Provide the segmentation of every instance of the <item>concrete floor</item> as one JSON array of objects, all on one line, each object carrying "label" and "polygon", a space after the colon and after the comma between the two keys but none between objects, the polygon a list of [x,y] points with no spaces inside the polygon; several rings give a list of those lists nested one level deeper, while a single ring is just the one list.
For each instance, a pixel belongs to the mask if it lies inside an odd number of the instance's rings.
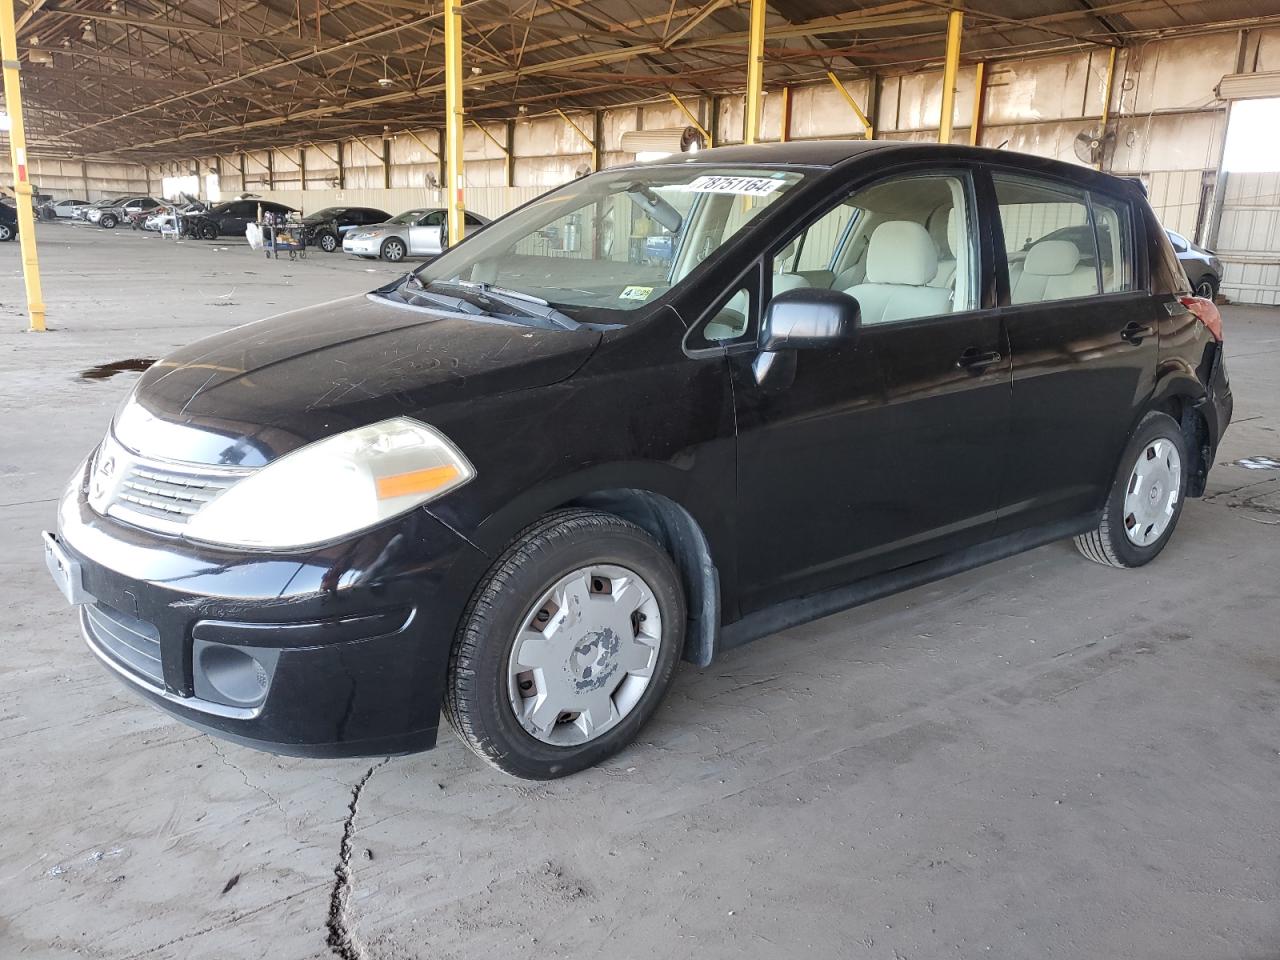
[{"label": "concrete floor", "polygon": [[446,732],[436,752],[384,762],[284,760],[206,738],[137,701],[94,661],[43,568],[38,536],[69,473],[100,436],[135,375],[85,382],[78,372],[102,362],[161,355],[180,343],[265,314],[368,288],[395,269],[319,254],[304,263],[268,262],[239,244],[173,243],[127,232],[57,224],[40,226],[50,334],[26,335],[17,244],[0,248],[0,620],[4,625],[0,697],[0,958],[309,958],[326,956],[336,870],[349,852],[348,955],[389,960],[561,956],[567,957],[1126,958],[1264,960],[1280,949],[1280,596],[1280,472],[1228,465],[1246,455],[1280,456],[1280,310],[1225,310],[1237,421],[1220,453],[1208,499],[1188,503],[1175,539],[1158,562],[1134,573],[1104,569],[1061,543],[760,641],[703,670],[681,667],[671,697],[638,743],[601,769],[537,787],[505,778],[477,761]]}]

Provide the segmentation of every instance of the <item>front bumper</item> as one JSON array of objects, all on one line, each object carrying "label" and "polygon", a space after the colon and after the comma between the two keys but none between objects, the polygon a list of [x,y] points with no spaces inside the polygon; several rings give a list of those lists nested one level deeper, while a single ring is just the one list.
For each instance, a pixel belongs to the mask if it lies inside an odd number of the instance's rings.
[{"label": "front bumper", "polygon": [[435,743],[449,648],[463,609],[488,560],[468,542],[421,510],[339,544],[292,556],[210,548],[146,531],[97,515],[86,502],[81,481],[60,502],[55,549],[77,567],[79,624],[90,649],[129,687],[183,721],[212,734],[276,753],[321,757],[382,755],[430,749]]},{"label": "front bumper", "polygon": [[380,253],[381,238],[354,239],[348,235],[343,239],[342,248],[344,252],[362,256],[375,256]]}]

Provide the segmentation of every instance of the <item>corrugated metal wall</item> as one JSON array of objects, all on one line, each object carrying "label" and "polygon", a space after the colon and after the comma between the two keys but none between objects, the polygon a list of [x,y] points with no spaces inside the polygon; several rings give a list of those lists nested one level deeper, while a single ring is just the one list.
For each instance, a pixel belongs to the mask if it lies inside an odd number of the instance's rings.
[{"label": "corrugated metal wall", "polygon": [[1234,301],[1280,305],[1280,172],[1265,173],[1232,173],[1227,176],[1217,249],[1224,265],[1223,292]]}]

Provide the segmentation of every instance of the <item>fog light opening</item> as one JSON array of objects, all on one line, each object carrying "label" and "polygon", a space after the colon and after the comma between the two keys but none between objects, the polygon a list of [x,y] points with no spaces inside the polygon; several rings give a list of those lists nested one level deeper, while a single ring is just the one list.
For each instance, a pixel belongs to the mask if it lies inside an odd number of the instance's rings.
[{"label": "fog light opening", "polygon": [[268,671],[255,657],[238,648],[209,643],[199,651],[198,669],[208,687],[218,694],[223,702],[240,706],[255,706],[264,700],[270,681]]}]

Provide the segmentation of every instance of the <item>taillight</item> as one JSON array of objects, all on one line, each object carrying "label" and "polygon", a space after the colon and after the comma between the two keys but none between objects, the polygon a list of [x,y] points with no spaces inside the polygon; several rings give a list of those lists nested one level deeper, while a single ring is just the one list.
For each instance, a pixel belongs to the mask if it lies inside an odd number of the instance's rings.
[{"label": "taillight", "polygon": [[1191,296],[1183,296],[1178,299],[1185,306],[1202,322],[1217,342],[1221,343],[1223,339],[1223,329],[1221,313],[1216,305],[1207,298]]}]

